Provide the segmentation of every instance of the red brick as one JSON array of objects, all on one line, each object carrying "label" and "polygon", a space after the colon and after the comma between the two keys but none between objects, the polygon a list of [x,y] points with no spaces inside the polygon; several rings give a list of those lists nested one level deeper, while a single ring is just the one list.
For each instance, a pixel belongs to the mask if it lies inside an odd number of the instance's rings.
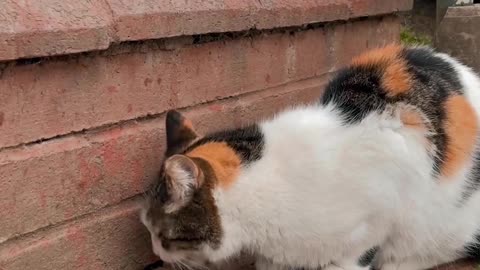
[{"label": "red brick", "polygon": [[151,247],[149,243],[149,235],[139,221],[138,214],[138,201],[128,201],[118,206],[101,211],[90,217],[70,223],[24,238],[10,242],[0,247],[0,269],[17,270],[31,269],[40,270],[65,269],[89,269],[93,270],[108,269],[116,270],[121,269],[140,269],[155,258],[151,253]]},{"label": "red brick", "polygon": [[117,35],[121,40],[136,40],[217,32],[239,31],[253,28],[262,29],[267,29],[290,26],[298,26],[311,23],[344,20],[362,16],[367,16],[391,13],[397,11],[410,9],[413,4],[412,0],[385,1],[381,0],[343,0],[329,1],[307,0],[290,0],[268,1],[245,0],[209,1],[195,1],[183,2],[167,0],[149,0],[143,1],[143,5],[126,0],[107,0],[112,8],[116,23]]},{"label": "red brick", "polygon": [[[26,147],[0,151],[0,215],[3,219],[0,223],[0,242],[21,234],[34,231],[40,228],[74,218],[140,193],[155,178],[164,150],[164,116],[153,119],[129,123],[105,130],[80,136],[70,136]],[[210,103],[187,110],[186,114],[190,116],[200,132],[211,131],[240,125],[272,114],[281,108],[294,104],[316,101],[320,95],[324,79],[318,78],[303,81],[219,102]]]},{"label": "red brick", "polygon": [[[195,45],[171,51],[148,48],[147,52],[130,52],[109,56],[99,56],[66,61],[54,61],[39,65],[16,66],[6,69],[0,82],[0,113],[3,117],[0,136],[0,148],[34,141],[153,114],[158,114],[175,107],[185,107],[229,96],[233,96],[319,75],[336,69],[349,61],[352,56],[371,47],[398,40],[399,30],[398,19],[387,17],[383,19],[373,19],[312,30],[299,32],[292,36],[281,34],[244,39]],[[332,69],[331,57],[335,57],[335,65]]]},{"label": "red brick", "polygon": [[313,22],[339,20],[348,18],[348,7],[345,0],[339,1],[322,1],[310,0],[294,1],[288,0],[263,2],[254,0],[202,1],[195,1],[183,2],[167,0],[146,0],[142,6],[127,0],[107,0],[112,8],[116,23],[118,37],[122,40],[138,40],[150,38],[168,37],[182,35],[188,35],[217,32],[238,31],[254,28],[262,29],[305,24]]},{"label": "red brick", "polygon": [[414,0],[402,0],[398,1],[398,0],[393,1],[377,0],[348,0],[351,14],[352,17],[370,16],[374,14],[383,14],[390,13],[398,11],[404,11],[412,9]]},{"label": "red brick", "polygon": [[19,1],[15,0],[5,0],[1,2],[0,15],[0,59],[5,60],[29,57],[46,56],[60,54],[73,53],[91,50],[107,49],[110,44],[111,40],[110,34],[112,25],[111,12],[107,4],[103,1],[52,0]]},{"label": "red brick", "polygon": [[22,1],[8,0],[3,2],[0,11],[0,60],[45,56],[107,49],[112,42],[151,39],[218,32],[244,31],[252,28],[265,29],[292,26],[299,26],[312,23],[345,20],[363,16],[368,16],[391,13],[396,11],[411,9],[413,0],[386,1],[382,0],[339,0],[335,1],[297,0],[264,1],[250,0],[202,1],[145,0],[140,3],[127,0],[100,0],[96,1],[50,0]]},{"label": "red brick", "polygon": [[249,39],[233,40],[226,42],[215,42],[191,46],[177,50],[170,51],[148,48],[147,52],[139,51],[119,54],[111,56],[100,56],[64,61],[53,61],[38,65],[15,66],[5,70],[0,85],[0,113],[3,117],[0,136],[0,148],[35,141],[41,139],[148,115],[161,113],[170,108],[183,107],[271,87],[321,74],[329,70],[328,53],[324,30],[318,29],[300,33],[294,36],[277,34]]}]

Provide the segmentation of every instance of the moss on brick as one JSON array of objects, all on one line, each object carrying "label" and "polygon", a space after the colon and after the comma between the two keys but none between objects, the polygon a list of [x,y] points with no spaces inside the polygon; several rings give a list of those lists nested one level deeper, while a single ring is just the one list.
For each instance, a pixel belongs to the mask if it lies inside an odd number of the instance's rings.
[{"label": "moss on brick", "polygon": [[407,27],[403,27],[400,34],[400,39],[403,45],[432,45],[432,40],[429,36],[421,34],[415,33],[412,29]]}]

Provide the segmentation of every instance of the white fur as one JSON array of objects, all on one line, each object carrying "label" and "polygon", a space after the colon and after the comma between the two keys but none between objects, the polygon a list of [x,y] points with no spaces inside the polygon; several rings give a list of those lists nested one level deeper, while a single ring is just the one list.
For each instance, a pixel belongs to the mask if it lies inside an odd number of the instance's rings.
[{"label": "white fur", "polygon": [[[260,160],[243,169],[233,186],[214,191],[224,230],[223,242],[219,250],[206,249],[207,256],[213,260],[222,260],[246,250],[259,255],[258,269],[279,269],[290,266],[314,268],[327,265],[327,270],[342,269],[352,270],[361,269],[355,262],[365,251],[377,245],[381,251],[375,260],[382,270],[395,269],[413,270],[426,268],[457,259],[461,250],[480,228],[480,193],[476,193],[465,206],[459,207],[457,203],[461,189],[465,185],[472,162],[466,163],[464,168],[452,179],[435,179],[432,175],[432,161],[422,131],[403,126],[396,114],[383,114],[373,113],[358,125],[344,126],[333,106],[315,106],[288,111],[261,125],[265,138],[264,154]],[[461,75],[463,85],[469,99],[476,111],[480,116],[480,80],[469,70],[452,59],[448,58]]]},{"label": "white fur", "polygon": [[184,163],[182,166],[182,161],[189,160],[179,155],[174,155],[168,159],[165,163],[166,171],[174,181],[169,182],[172,197],[169,203],[164,206],[166,213],[172,213],[178,210],[184,206],[191,198],[192,192],[193,194],[193,189],[199,185],[198,180],[196,176],[196,170],[194,170],[194,165],[186,166]]}]

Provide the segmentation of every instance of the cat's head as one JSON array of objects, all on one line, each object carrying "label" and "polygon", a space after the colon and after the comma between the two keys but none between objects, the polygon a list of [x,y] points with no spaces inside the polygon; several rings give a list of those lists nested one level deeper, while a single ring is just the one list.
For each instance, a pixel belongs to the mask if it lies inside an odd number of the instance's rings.
[{"label": "cat's head", "polygon": [[214,196],[215,189],[228,186],[238,174],[240,169],[241,157],[226,143],[221,141],[202,138],[195,132],[190,121],[175,111],[169,111],[166,117],[167,148],[164,161],[161,167],[159,178],[146,193],[145,205],[142,210],[141,215],[142,221],[150,233],[154,253],[167,262],[186,263],[192,265],[205,263],[209,260],[205,250],[215,250],[221,245],[223,233],[217,206]]}]

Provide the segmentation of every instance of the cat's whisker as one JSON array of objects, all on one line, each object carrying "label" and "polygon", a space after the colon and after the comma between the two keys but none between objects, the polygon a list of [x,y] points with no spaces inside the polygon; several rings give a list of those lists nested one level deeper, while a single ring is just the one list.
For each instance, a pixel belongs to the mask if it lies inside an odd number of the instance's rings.
[{"label": "cat's whisker", "polygon": [[209,268],[203,264],[190,260],[189,262],[187,259],[186,263],[191,266],[192,266],[197,269],[203,269],[208,270]]},{"label": "cat's whisker", "polygon": [[179,260],[179,262],[184,268],[185,266],[185,269],[189,270],[193,269],[189,266],[191,265],[189,265],[182,260]]}]

